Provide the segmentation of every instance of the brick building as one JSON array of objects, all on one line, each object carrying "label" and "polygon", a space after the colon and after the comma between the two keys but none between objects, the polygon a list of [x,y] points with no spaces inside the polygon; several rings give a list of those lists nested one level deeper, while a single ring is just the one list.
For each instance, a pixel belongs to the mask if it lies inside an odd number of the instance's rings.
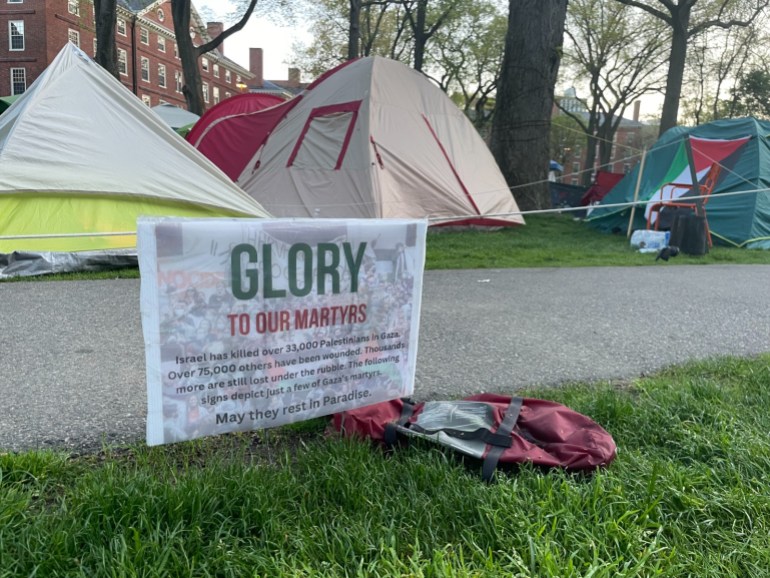
[{"label": "brick building", "polygon": [[[55,57],[66,42],[73,42],[90,55],[96,54],[93,0],[0,0],[0,96],[20,94],[35,80]],[[165,103],[186,107],[182,89],[182,69],[177,50],[169,0],[118,0],[116,39],[120,77],[123,84],[149,106]],[[221,45],[200,59],[204,98],[208,107],[234,94],[245,91],[255,77],[249,70],[226,58]],[[221,33],[224,26],[220,23],[204,24],[193,8],[190,33],[197,45]]]}]

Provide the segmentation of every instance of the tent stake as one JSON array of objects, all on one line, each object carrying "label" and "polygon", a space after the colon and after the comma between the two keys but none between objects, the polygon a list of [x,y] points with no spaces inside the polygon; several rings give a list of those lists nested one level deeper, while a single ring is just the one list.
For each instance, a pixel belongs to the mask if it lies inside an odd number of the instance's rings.
[{"label": "tent stake", "polygon": [[632,233],[633,223],[634,218],[636,209],[641,180],[645,164],[646,156],[646,146],[643,150],[642,157],[640,163],[640,168],[638,173],[637,178],[634,194],[634,203],[631,208],[630,217],[627,232],[627,238],[630,238]]}]

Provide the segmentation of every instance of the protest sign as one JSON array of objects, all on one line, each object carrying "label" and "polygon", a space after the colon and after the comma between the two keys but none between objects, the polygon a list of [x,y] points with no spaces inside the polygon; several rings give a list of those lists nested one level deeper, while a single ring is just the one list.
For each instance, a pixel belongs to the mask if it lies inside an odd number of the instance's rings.
[{"label": "protest sign", "polygon": [[269,428],[413,394],[427,222],[415,220],[265,219],[217,219],[139,218],[137,243],[141,276],[141,310],[146,352],[148,409],[147,444],[155,445],[230,432]]}]

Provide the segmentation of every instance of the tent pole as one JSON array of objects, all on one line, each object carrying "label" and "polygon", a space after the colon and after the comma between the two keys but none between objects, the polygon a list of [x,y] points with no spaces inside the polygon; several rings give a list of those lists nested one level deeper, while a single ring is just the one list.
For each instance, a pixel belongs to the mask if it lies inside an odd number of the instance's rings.
[{"label": "tent pole", "polygon": [[647,148],[646,150],[646,146],[643,150],[642,155],[634,193],[634,204],[632,205],[628,227],[627,232],[627,238],[630,238],[632,232],[634,216],[635,216],[636,204],[637,203],[641,180],[645,164]]}]

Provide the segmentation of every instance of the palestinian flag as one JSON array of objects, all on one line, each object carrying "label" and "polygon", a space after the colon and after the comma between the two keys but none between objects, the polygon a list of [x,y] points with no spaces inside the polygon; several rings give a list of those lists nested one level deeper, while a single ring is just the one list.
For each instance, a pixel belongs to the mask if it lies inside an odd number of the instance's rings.
[{"label": "palestinian flag", "polygon": [[[733,167],[740,156],[744,147],[751,137],[749,136],[733,139],[710,139],[689,136],[689,140],[698,181],[702,184],[713,163],[718,162],[723,168],[722,177]],[[649,216],[650,207],[657,202],[664,201],[672,201],[680,197],[695,196],[694,192],[687,188],[693,183],[687,155],[687,139],[678,142],[678,148],[673,157],[669,168],[650,197],[645,210],[645,219]],[[673,183],[684,186],[685,188],[666,186]],[[651,221],[655,223],[655,215]]]}]

